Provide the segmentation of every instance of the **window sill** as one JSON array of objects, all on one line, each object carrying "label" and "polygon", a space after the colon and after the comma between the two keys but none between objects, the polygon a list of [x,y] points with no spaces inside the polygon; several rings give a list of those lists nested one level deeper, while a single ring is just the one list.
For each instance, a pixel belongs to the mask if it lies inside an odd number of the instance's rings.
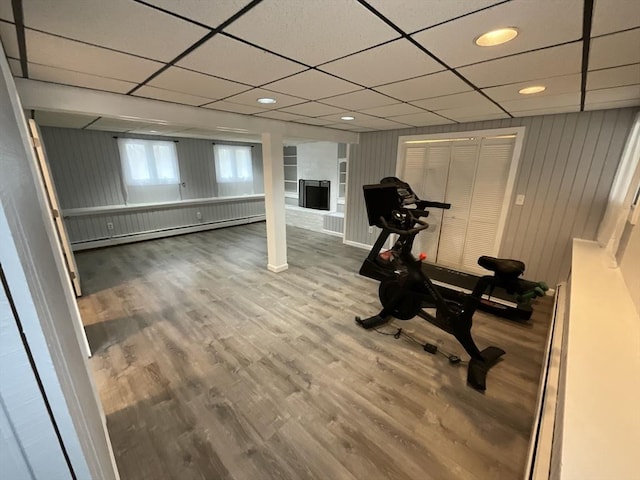
[{"label": "window sill", "polygon": [[251,195],[226,197],[215,197],[185,200],[170,202],[145,204],[113,205],[67,209],[63,210],[63,217],[73,217],[91,215],[102,215],[125,212],[152,210],[159,210],[175,208],[180,208],[197,205],[216,203],[229,203],[243,201],[264,200],[264,194],[255,194]]}]

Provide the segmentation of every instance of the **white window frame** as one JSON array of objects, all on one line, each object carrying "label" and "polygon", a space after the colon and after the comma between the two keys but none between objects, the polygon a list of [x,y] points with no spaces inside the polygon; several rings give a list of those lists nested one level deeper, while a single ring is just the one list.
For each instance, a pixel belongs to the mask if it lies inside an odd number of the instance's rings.
[{"label": "white window frame", "polygon": [[[216,179],[217,183],[244,183],[253,182],[252,146],[244,146],[221,144],[214,144],[214,155]],[[230,177],[222,177],[221,152],[224,149],[233,151],[233,157],[231,160],[231,168],[234,174]],[[250,175],[246,177],[242,177],[238,176],[240,158],[235,154],[239,151],[246,151],[249,155],[249,159]]]}]

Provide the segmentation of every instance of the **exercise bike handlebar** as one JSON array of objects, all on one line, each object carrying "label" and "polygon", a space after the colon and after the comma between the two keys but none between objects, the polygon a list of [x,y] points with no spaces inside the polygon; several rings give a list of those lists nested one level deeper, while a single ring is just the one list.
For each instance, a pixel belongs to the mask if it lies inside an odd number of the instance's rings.
[{"label": "exercise bike handlebar", "polygon": [[419,219],[414,217],[411,213],[407,213],[413,221],[419,225],[413,228],[409,229],[400,229],[388,224],[388,223],[384,217],[380,217],[380,222],[384,228],[393,233],[400,235],[404,235],[411,236],[416,234],[419,232],[428,228],[429,224]]},{"label": "exercise bike handlebar", "polygon": [[430,208],[449,209],[451,208],[451,204],[449,203],[435,202],[423,200],[419,200],[417,203],[418,208],[424,209],[425,208]]}]

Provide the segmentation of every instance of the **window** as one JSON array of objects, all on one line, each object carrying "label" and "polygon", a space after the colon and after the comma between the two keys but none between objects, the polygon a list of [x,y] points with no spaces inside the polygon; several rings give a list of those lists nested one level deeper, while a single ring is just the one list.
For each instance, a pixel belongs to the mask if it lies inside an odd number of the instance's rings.
[{"label": "window", "polygon": [[254,193],[253,182],[253,167],[251,147],[246,146],[214,145],[214,152],[216,179],[218,184],[218,196],[225,196],[248,195]]},{"label": "window", "polygon": [[181,200],[179,170],[175,143],[170,141],[162,141],[120,138],[118,141],[124,181],[126,203],[156,203],[176,201]]}]

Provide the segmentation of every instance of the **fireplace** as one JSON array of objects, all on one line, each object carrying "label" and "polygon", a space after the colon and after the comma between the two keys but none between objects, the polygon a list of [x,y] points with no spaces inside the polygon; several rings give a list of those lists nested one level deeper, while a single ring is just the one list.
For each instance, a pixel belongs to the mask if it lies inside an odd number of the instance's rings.
[{"label": "fireplace", "polygon": [[299,206],[309,208],[323,210],[329,210],[330,203],[329,199],[330,187],[330,181],[326,180],[309,180],[299,179]]}]

